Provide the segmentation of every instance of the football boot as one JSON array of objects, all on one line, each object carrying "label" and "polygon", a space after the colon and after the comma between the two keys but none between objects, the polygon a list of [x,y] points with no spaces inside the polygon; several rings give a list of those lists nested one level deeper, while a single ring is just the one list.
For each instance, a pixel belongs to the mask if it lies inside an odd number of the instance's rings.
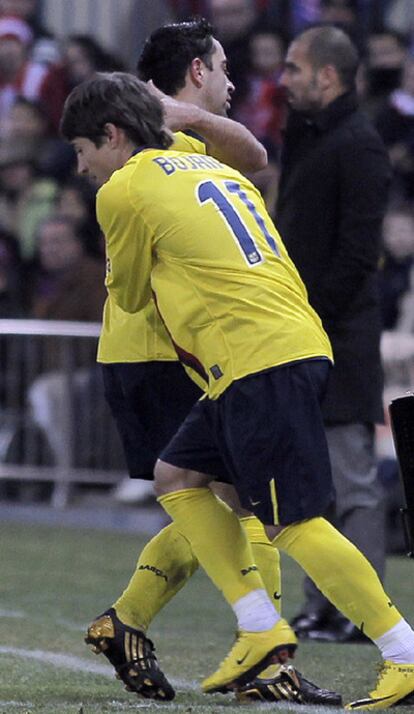
[{"label": "football boot", "polygon": [[146,698],[164,701],[172,700],[175,695],[175,691],[166,678],[159,666],[155,653],[154,645],[143,632],[122,623],[117,616],[114,608],[110,608],[92,622],[87,631],[85,641],[96,654],[104,654],[115,669],[117,678],[123,681],[127,690],[138,694]]}]

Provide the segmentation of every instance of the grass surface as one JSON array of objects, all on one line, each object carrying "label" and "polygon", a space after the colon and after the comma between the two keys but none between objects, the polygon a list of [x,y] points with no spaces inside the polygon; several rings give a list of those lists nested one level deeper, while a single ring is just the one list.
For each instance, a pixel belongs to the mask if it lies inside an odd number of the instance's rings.
[{"label": "grass surface", "polygon": [[[200,714],[248,714],[259,711],[329,712],[328,708],[287,705],[236,705],[231,696],[205,696],[199,690],[200,680],[213,670],[230,648],[234,634],[234,621],[230,610],[203,574],[198,572],[181,592],[156,619],[149,634],[154,640],[161,665],[178,689],[177,698],[170,704],[156,704],[127,693],[115,679],[103,656],[95,657],[82,642],[86,623],[110,605],[126,584],[145,540],[135,536],[103,532],[3,524],[0,528],[1,585],[0,590],[0,714],[98,714],[144,710],[166,710]],[[299,670],[322,686],[336,689],[342,693],[345,701],[365,694],[375,681],[375,667],[379,660],[376,649],[367,645],[338,645],[302,644],[294,662]],[[403,557],[388,559],[387,590],[409,620],[414,623],[414,563]],[[289,618],[296,612],[301,602],[301,572],[289,559],[283,559],[284,614]],[[414,712],[414,706],[404,707],[400,712]]]}]

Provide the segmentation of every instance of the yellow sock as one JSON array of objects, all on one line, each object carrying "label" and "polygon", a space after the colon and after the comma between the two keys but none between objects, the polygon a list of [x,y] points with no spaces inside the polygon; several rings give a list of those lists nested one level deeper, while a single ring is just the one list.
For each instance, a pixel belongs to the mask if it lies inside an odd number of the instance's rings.
[{"label": "yellow sock", "polygon": [[258,567],[267,592],[275,607],[280,614],[281,611],[281,584],[280,555],[278,550],[275,545],[271,542],[267,536],[263,525],[257,517],[253,516],[239,518],[245,530],[252,549],[254,561]]},{"label": "yellow sock", "polygon": [[273,541],[279,549],[297,561],[318,587],[333,604],[371,639],[377,639],[399,622],[402,616],[388,598],[374,569],[358,549],[323,518],[314,518],[307,521],[286,527]]},{"label": "yellow sock", "polygon": [[117,614],[122,622],[145,632],[156,615],[184,585],[198,567],[198,563],[187,540],[180,534],[174,524],[170,524],[149,541],[140,554],[135,571],[127,587],[114,605]]},{"label": "yellow sock", "polygon": [[207,574],[231,605],[252,591],[264,588],[263,582],[255,565],[249,542],[237,516],[207,488],[191,488],[177,491],[161,496],[158,500],[173,520],[179,532],[190,542],[195,555]]}]

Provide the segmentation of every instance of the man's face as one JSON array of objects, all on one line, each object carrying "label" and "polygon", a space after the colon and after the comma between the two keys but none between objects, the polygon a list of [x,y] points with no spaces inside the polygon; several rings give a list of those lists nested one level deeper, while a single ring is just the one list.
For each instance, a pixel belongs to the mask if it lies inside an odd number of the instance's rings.
[{"label": "man's face", "polygon": [[228,75],[227,60],[222,46],[217,40],[213,40],[215,50],[211,57],[212,67],[211,71],[207,66],[205,70],[203,89],[204,108],[209,111],[217,115],[225,116],[230,108],[231,98],[234,91],[234,86]]},{"label": "man's face", "polygon": [[107,181],[115,170],[121,167],[115,161],[114,153],[110,148],[109,142],[105,139],[103,144],[98,148],[90,139],[83,137],[77,137],[70,143],[73,145],[77,158],[77,169],[79,174],[87,176],[95,183],[100,186]]},{"label": "man's face", "polygon": [[11,37],[0,37],[0,72],[4,80],[14,80],[16,76],[24,64],[26,59],[26,51],[24,45],[17,38]]},{"label": "man's face", "polygon": [[46,224],[42,227],[39,235],[38,244],[41,263],[43,268],[51,272],[64,270],[73,266],[79,259],[83,251],[80,241],[75,235],[71,225],[61,222],[51,222]]},{"label": "man's face", "polygon": [[229,42],[245,35],[248,30],[255,20],[255,13],[252,0],[211,0],[211,5],[212,23],[217,28],[218,36],[224,41]]},{"label": "man's face", "polygon": [[323,94],[320,82],[320,73],[313,68],[307,57],[307,45],[303,42],[298,41],[292,43],[288,50],[284,65],[284,69],[280,79],[281,83],[287,90],[287,98],[290,105],[294,110],[311,113],[318,111],[323,107]]}]

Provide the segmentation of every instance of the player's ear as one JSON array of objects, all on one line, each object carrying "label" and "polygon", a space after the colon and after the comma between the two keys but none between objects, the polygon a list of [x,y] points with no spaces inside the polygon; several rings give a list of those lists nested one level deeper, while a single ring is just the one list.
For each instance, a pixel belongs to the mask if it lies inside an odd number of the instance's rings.
[{"label": "player's ear", "polygon": [[193,84],[199,88],[203,85],[205,68],[204,64],[200,58],[194,58],[191,63],[189,70],[189,77]]},{"label": "player's ear", "polygon": [[104,133],[107,138],[109,144],[114,148],[118,146],[121,136],[121,132],[123,135],[123,130],[112,123],[109,122],[104,125]]}]

